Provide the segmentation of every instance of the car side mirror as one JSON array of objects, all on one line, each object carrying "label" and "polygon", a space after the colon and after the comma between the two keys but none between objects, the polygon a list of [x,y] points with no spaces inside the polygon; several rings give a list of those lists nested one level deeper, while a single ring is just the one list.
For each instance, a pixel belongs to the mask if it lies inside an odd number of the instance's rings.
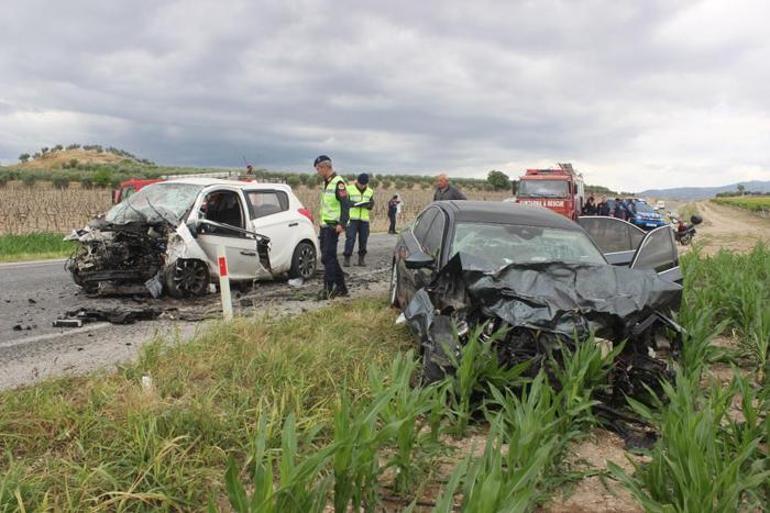
[{"label": "car side mirror", "polygon": [[434,263],[434,258],[422,251],[417,251],[412,253],[404,260],[405,266],[409,269],[421,269],[431,267]]},{"label": "car side mirror", "polygon": [[701,217],[697,215],[693,215],[690,220],[693,225],[696,225],[702,223],[703,221],[702,217]]}]

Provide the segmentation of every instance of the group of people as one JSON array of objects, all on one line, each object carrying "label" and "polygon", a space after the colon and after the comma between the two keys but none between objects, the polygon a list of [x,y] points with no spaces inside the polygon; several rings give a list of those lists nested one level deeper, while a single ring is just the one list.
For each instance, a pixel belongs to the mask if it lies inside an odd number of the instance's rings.
[{"label": "group of people", "polygon": [[605,196],[601,197],[599,203],[595,203],[594,196],[589,196],[584,205],[582,211],[582,215],[594,215],[615,217],[624,220],[628,220],[632,218],[636,215],[636,207],[633,198],[620,199],[622,198],[609,199]]},{"label": "group of people", "polygon": [[[343,266],[350,266],[355,243],[358,239],[358,266],[365,266],[369,233],[370,213],[374,206],[374,191],[369,185],[369,175],[361,172],[352,184],[347,184],[344,179],[335,173],[332,164],[331,158],[326,155],[321,155],[315,159],[314,164],[317,173],[323,180],[321,195],[320,233],[319,237],[322,263],[324,267],[324,285],[319,298],[326,299],[348,295],[345,277],[337,256],[337,248],[340,234],[345,232],[346,236],[343,254]],[[467,199],[462,192],[450,185],[448,178],[444,173],[437,177],[437,186],[434,196],[434,201],[445,200],[463,200]],[[396,234],[396,218],[404,203],[397,193],[388,202],[389,233]]]}]

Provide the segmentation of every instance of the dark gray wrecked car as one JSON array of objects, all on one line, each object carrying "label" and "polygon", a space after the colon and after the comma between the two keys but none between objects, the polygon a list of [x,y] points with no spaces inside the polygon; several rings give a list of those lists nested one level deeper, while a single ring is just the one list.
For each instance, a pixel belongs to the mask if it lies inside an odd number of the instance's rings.
[{"label": "dark gray wrecked car", "polygon": [[581,226],[546,209],[509,203],[448,201],[431,203],[418,217],[414,224],[400,235],[394,253],[391,283],[391,302],[402,311],[412,330],[419,336],[423,355],[423,380],[432,381],[451,371],[451,360],[444,351],[451,350],[457,357],[473,326],[484,326],[481,340],[493,340],[492,334],[502,329],[506,335],[494,341],[500,362],[510,366],[529,360],[531,373],[537,372],[545,358],[558,357],[560,349],[582,343],[625,344],[612,373],[613,392],[620,399],[625,395],[643,394],[648,386],[657,390],[660,379],[671,375],[667,361],[656,356],[661,349],[678,351],[682,330],[671,318],[680,306],[682,291],[676,248],[670,226],[663,227],[636,239],[624,233],[614,239],[609,232],[621,226],[598,223],[589,227],[609,241],[621,238],[637,245],[619,257],[617,244],[610,252],[611,264],[593,238]]}]

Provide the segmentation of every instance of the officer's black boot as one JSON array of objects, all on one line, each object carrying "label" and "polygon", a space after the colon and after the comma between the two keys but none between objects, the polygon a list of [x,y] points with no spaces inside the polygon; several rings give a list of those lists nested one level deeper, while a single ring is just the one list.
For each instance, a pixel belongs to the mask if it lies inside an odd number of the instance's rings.
[{"label": "officer's black boot", "polygon": [[344,256],[343,266],[345,267],[349,267],[350,265],[350,256],[346,255],[342,255]]},{"label": "officer's black boot", "polygon": [[365,255],[358,255],[358,261],[357,265],[360,266],[366,266],[365,261]]}]

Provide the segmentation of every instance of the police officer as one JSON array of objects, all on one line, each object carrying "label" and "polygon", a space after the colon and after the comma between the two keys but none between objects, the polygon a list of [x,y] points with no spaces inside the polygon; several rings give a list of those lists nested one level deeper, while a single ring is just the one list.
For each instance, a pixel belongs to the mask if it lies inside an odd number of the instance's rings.
[{"label": "police officer", "polygon": [[347,187],[348,197],[350,205],[350,221],[347,228],[344,252],[344,266],[350,266],[350,261],[357,236],[359,245],[358,258],[358,266],[365,266],[365,256],[367,252],[367,243],[370,229],[369,216],[374,204],[373,198],[374,190],[368,186],[369,180],[368,174],[361,173],[355,182]]},{"label": "police officer", "polygon": [[320,242],[324,272],[324,287],[320,295],[320,299],[330,299],[334,297],[349,295],[344,280],[344,276],[337,257],[337,247],[340,233],[344,232],[349,216],[348,190],[344,180],[334,173],[331,160],[327,155],[321,155],[315,159],[314,164],[317,173],[323,180],[321,195],[321,211]]}]

